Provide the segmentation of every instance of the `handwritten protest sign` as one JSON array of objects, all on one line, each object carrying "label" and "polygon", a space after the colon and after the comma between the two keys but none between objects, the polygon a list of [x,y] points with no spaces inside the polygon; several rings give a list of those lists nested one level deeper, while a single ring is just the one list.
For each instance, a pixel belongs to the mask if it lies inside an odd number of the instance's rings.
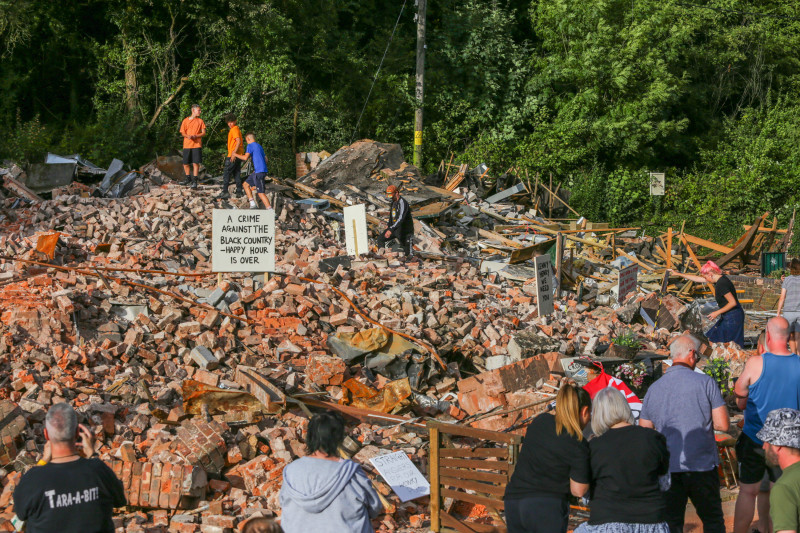
[{"label": "handwritten protest sign", "polygon": [[638,266],[634,265],[631,265],[619,271],[618,291],[617,302],[622,303],[627,295],[631,292],[636,290],[638,275]]},{"label": "handwritten protest sign", "polygon": [[551,259],[549,255],[546,254],[535,257],[537,309],[540,317],[553,313],[554,309],[552,276]]},{"label": "handwritten protest sign", "polygon": [[385,480],[392,488],[402,502],[429,495],[430,491],[430,484],[403,451],[378,456],[370,459],[371,462]]},{"label": "handwritten protest sign", "polygon": [[212,271],[217,272],[273,272],[275,268],[275,210],[224,210],[214,209],[212,220]]}]

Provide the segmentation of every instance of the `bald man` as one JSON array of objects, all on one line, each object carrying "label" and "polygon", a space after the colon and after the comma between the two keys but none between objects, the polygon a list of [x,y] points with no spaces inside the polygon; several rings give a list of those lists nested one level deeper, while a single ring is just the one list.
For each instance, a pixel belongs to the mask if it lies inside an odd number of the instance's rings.
[{"label": "bald man", "polygon": [[735,447],[739,465],[740,489],[734,513],[734,533],[747,533],[754,516],[755,503],[764,473],[774,483],[780,474],[779,469],[767,465],[762,442],[757,435],[770,411],[781,408],[800,409],[800,358],[788,349],[790,330],[787,320],[782,317],[774,317],[767,322],[765,343],[767,351],[749,358],[741,375],[736,382],[734,389],[738,407],[744,410],[744,427]]},{"label": "bald man", "polygon": [[691,499],[706,533],[725,533],[724,517],[721,504],[720,485],[717,469],[719,458],[713,430],[727,431],[729,427],[729,415],[718,385],[709,375],[694,371],[700,357],[700,342],[692,335],[681,335],[670,344],[670,357],[672,365],[663,376],[651,385],[644,399],[639,424],[643,427],[654,428],[666,437],[670,458],[671,488],[665,493],[666,519],[672,533],[683,532],[687,501]]}]

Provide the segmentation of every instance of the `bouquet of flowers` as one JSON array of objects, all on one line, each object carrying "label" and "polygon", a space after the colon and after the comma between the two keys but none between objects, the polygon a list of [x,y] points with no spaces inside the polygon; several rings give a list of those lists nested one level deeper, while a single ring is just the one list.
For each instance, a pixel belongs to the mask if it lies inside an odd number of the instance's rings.
[{"label": "bouquet of flowers", "polygon": [[629,384],[634,389],[640,389],[644,383],[647,374],[645,365],[641,362],[628,362],[617,366],[614,372],[615,377]]}]

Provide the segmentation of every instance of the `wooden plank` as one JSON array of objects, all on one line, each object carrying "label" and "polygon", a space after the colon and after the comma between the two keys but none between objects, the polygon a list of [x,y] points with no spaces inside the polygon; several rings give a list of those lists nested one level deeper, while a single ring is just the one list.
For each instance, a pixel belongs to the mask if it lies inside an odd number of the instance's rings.
[{"label": "wooden plank", "polygon": [[441,491],[442,496],[446,498],[453,498],[457,500],[475,503],[486,506],[495,507],[501,510],[504,510],[504,502],[502,498],[498,499],[470,494],[450,489],[443,488]]},{"label": "wooden plank", "polygon": [[718,266],[722,267],[726,265],[736,258],[750,247],[759,227],[763,221],[769,214],[768,212],[757,218],[752,226],[730,253],[727,254],[715,261]]},{"label": "wooden plank", "polygon": [[[316,198],[328,200],[331,204],[343,209],[347,204],[331,196],[324,193],[313,187],[291,180],[286,179],[286,184],[287,183],[296,189],[306,194]],[[366,217],[369,223],[379,227],[380,227],[386,223],[369,214],[367,214]]]},{"label": "wooden plank", "polygon": [[555,267],[556,277],[556,298],[560,299],[561,292],[560,291],[561,287],[562,273],[562,267],[564,244],[564,239],[563,234],[559,233],[556,237],[556,263]]},{"label": "wooden plank", "polygon": [[439,427],[429,427],[429,440],[430,446],[429,469],[429,479],[431,487],[430,502],[431,527],[432,531],[438,533],[440,529],[441,499],[440,489],[441,489],[439,477],[440,473],[439,454],[440,450]]},{"label": "wooden plank", "polygon": [[425,423],[428,428],[434,427],[438,428],[441,433],[497,442],[509,443],[518,443],[522,441],[522,437],[518,435],[462,426],[458,425],[445,423],[434,420],[430,420]]},{"label": "wooden plank", "polygon": [[686,233],[684,233],[683,236],[689,242],[696,245],[716,251],[724,254],[732,252],[732,248],[722,245],[715,243],[711,241],[699,238]]},{"label": "wooden plank", "polygon": [[482,229],[478,229],[478,232],[482,237],[498,241],[508,246],[519,249],[524,248],[524,245],[516,241],[507,238],[497,233],[490,231]]},{"label": "wooden plank", "polygon": [[451,467],[472,469],[479,470],[494,470],[506,472],[509,470],[509,466],[507,462],[503,461],[493,461],[473,459],[463,459],[441,458],[440,459],[439,463],[441,467]]},{"label": "wooden plank", "polygon": [[[541,187],[548,191],[550,195],[550,211],[549,216],[552,216],[552,212],[553,199],[557,200],[570,210],[573,213],[580,218],[582,216],[576,211],[566,202],[552,192],[552,190],[542,183],[540,183]],[[552,188],[552,181],[551,186]]]},{"label": "wooden plank", "polygon": [[645,270],[650,271],[654,270],[655,268],[648,265],[643,262],[637,258],[627,253],[620,248],[616,248],[617,253],[622,256],[627,258],[638,265],[645,269]]},{"label": "wooden plank", "polygon": [[[687,234],[680,234],[680,238],[686,247],[691,260],[695,265],[699,274],[699,272],[702,267],[689,242],[687,238]],[[706,284],[712,294],[714,291],[713,286],[709,283]],[[684,288],[685,290],[689,285],[688,283]]]},{"label": "wooden plank", "polygon": [[461,521],[457,519],[446,513],[443,512],[442,521],[448,528],[452,528],[458,533],[478,533],[477,531]]},{"label": "wooden plank", "polygon": [[672,266],[672,250],[673,232],[671,227],[669,227],[667,233],[666,248],[665,253],[666,251],[666,267],[671,270]]},{"label": "wooden plank", "polygon": [[509,475],[486,472],[440,467],[439,470],[440,476],[446,476],[452,478],[480,481],[495,483],[507,483],[509,479]]},{"label": "wooden plank", "polygon": [[3,178],[5,187],[17,195],[34,203],[44,202],[43,198],[30,189],[20,181],[14,178],[9,175],[5,175]]},{"label": "wooden plank", "polygon": [[[497,525],[473,523],[474,522],[465,523],[458,520],[447,513],[442,513],[442,521],[448,528],[452,528],[459,533],[507,533],[507,528],[503,525]],[[459,528],[468,528],[466,529],[457,529]]]},{"label": "wooden plank", "polygon": [[[772,230],[771,228],[763,227],[763,226],[758,228],[758,232],[761,233],[772,233],[773,231],[778,234],[783,235],[785,234],[790,230],[786,229],[778,229]],[[743,225],[743,227],[746,231],[751,229],[753,227],[749,225]]]},{"label": "wooden plank", "polygon": [[513,251],[509,260],[509,264],[515,264],[523,262],[529,259],[538,253],[545,253],[553,244],[555,240],[550,238],[549,240]]},{"label": "wooden plank", "polygon": [[443,486],[449,486],[457,488],[479,492],[494,496],[498,496],[502,498],[505,492],[505,484],[501,486],[476,481],[472,481],[449,477],[442,476],[439,483]]},{"label": "wooden plank", "polygon": [[508,448],[479,448],[475,449],[467,448],[444,448],[439,451],[439,456],[445,458],[482,458],[491,457],[504,459],[508,458]]}]

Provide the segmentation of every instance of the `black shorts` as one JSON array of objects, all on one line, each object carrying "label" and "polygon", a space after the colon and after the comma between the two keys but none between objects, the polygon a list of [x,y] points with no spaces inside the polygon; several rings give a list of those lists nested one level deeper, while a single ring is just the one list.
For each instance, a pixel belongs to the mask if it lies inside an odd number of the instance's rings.
[{"label": "black shorts", "polygon": [[202,160],[202,148],[183,148],[183,165],[194,164],[201,164]]},{"label": "black shorts", "polygon": [[766,462],[764,449],[746,435],[743,432],[738,439],[735,448],[737,458],[739,466],[739,478],[741,483],[750,484],[761,483],[765,473],[768,475],[770,481],[775,482],[781,474],[780,468],[776,466],[770,466]]}]

